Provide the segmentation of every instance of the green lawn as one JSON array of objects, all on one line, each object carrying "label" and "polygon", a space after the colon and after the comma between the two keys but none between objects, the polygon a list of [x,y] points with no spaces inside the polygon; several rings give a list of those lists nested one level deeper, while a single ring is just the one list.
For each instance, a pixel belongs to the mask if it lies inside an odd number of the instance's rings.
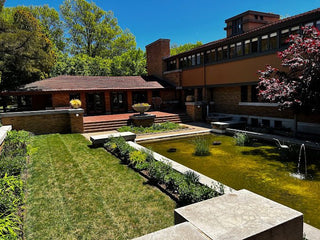
[{"label": "green lawn", "polygon": [[51,135],[34,136],[32,143],[33,152],[28,169],[26,214],[25,223],[25,235],[27,239],[128,239],[139,236],[173,225],[173,214],[176,203],[157,189],[146,184],[144,179],[137,173],[123,165],[119,164],[119,160],[111,155],[101,148],[93,149],[88,148],[89,142],[83,136],[76,134],[61,135],[55,134]]}]

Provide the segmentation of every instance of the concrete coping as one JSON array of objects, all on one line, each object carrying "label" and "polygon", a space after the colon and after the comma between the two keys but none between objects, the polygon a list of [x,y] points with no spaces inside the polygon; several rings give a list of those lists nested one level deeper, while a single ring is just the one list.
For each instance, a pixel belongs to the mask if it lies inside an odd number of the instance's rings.
[{"label": "concrete coping", "polygon": [[73,114],[79,114],[84,113],[84,110],[81,108],[77,108],[79,109],[64,109],[46,110],[32,111],[14,112],[1,113],[0,116],[1,117],[9,117],[26,116],[30,116],[43,115],[62,114],[66,113]]},{"label": "concrete coping", "polygon": [[223,193],[221,192],[220,191],[220,187],[224,187],[223,188],[224,193],[230,193],[235,191],[235,190],[226,185],[223,184],[198,172],[181,164],[174,161],[158,153],[152,151],[134,142],[128,141],[128,144],[132,147],[140,151],[151,153],[155,160],[160,161],[161,161],[167,164],[169,163],[172,167],[174,169],[179,172],[183,174],[188,171],[191,171],[199,175],[199,182],[202,184],[212,188],[213,189],[218,192]]},{"label": "concrete coping", "polygon": [[129,132],[119,132],[115,133],[111,133],[107,134],[97,135],[90,136],[90,140],[94,146],[100,145],[105,143],[107,139],[113,137],[115,138],[122,137],[127,141],[135,141],[136,135],[135,133]]},{"label": "concrete coping", "polygon": [[210,199],[183,207],[175,209],[175,224],[180,223],[183,221],[188,221],[211,239],[227,239],[231,240],[242,239],[261,239],[278,240],[282,239],[301,240],[303,237],[303,214],[295,210],[244,189],[230,194],[226,194],[222,196]]},{"label": "concrete coping", "polygon": [[164,240],[162,239],[169,240],[181,240],[179,239],[188,240],[208,240],[208,238],[203,235],[198,229],[188,222],[186,222],[154,232],[137,238],[132,239],[135,240]]},{"label": "concrete coping", "polygon": [[12,130],[12,126],[10,125],[6,125],[1,127],[0,128],[0,145],[2,145],[2,144],[5,139],[7,135],[7,132]]}]

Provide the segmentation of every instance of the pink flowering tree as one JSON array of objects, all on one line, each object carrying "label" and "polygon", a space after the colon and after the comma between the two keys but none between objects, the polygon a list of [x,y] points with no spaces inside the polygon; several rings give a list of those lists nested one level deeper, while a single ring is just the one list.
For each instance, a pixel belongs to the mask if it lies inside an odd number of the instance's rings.
[{"label": "pink flowering tree", "polygon": [[288,40],[290,44],[288,48],[278,54],[281,60],[284,71],[282,71],[267,64],[265,71],[259,71],[259,82],[258,87],[259,91],[258,95],[263,101],[278,103],[280,109],[290,108],[294,110],[295,118],[297,113],[302,112],[308,113],[315,112],[320,112],[320,34],[319,30],[313,27],[306,27],[302,29],[302,34],[294,35],[290,35]]}]

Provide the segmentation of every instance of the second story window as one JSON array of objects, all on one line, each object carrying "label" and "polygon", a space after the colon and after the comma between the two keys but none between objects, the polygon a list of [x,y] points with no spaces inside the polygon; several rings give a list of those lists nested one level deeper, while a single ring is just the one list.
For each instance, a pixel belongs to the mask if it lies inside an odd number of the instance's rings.
[{"label": "second story window", "polygon": [[228,46],[224,46],[223,49],[223,59],[228,59]]},{"label": "second story window", "polygon": [[257,53],[258,51],[258,38],[253,38],[251,41],[251,53]]},{"label": "second story window", "polygon": [[232,35],[236,35],[241,33],[243,32],[242,25],[242,18],[239,18],[232,21]]},{"label": "second story window", "polygon": [[288,42],[287,42],[289,35],[289,29],[283,29],[285,30],[281,30],[280,41],[280,47],[284,47],[288,45]]},{"label": "second story window", "polygon": [[221,47],[217,49],[217,59],[218,61],[223,59],[222,47]]},{"label": "second story window", "polygon": [[245,43],[244,47],[245,55],[251,54],[250,53],[250,40],[246,40]]},{"label": "second story window", "polygon": [[235,44],[231,44],[230,47],[230,55],[229,53],[230,57],[230,58],[234,58],[235,56]]},{"label": "second story window", "polygon": [[238,42],[236,45],[236,52],[237,56],[242,56],[243,54],[242,42]]},{"label": "second story window", "polygon": [[263,51],[267,51],[269,49],[268,40],[268,35],[265,35],[261,37],[261,49],[262,53]]},{"label": "second story window", "polygon": [[273,33],[271,33],[270,36],[269,40],[270,50],[276,49],[278,48],[277,43],[277,33],[275,32]]}]

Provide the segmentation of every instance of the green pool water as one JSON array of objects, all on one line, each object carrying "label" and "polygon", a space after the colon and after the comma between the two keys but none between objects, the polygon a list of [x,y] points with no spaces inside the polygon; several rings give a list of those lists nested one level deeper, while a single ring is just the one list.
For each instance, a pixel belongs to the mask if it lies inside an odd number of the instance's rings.
[{"label": "green pool water", "polygon": [[[308,178],[303,180],[291,176],[291,174],[297,172],[297,164],[299,152],[292,153],[289,159],[281,157],[284,155],[274,146],[270,146],[256,142],[251,146],[235,146],[235,142],[233,138],[228,136],[210,134],[205,136],[210,142],[220,141],[222,145],[210,145],[210,156],[196,156],[193,154],[194,150],[193,138],[185,138],[173,140],[167,140],[141,144],[171,159],[197,171],[235,189],[247,189],[261,195],[304,213],[304,221],[320,229],[320,159],[318,159],[319,154],[309,153],[307,148]],[[170,148],[176,148],[177,152],[166,152]]]}]

